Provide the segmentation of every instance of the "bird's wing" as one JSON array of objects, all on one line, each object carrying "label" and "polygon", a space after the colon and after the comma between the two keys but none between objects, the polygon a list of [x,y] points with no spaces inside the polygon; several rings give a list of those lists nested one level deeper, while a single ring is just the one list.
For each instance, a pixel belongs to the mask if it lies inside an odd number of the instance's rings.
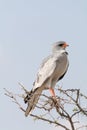
[{"label": "bird's wing", "polygon": [[51,56],[50,56],[45,59],[43,61],[37,75],[36,82],[35,80],[34,85],[33,90],[41,86],[53,73],[56,67],[55,57]]}]

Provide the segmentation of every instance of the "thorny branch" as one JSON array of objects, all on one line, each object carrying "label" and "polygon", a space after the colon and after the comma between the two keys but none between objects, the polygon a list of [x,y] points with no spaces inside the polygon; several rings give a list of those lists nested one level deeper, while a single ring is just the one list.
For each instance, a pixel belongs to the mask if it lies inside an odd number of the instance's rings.
[{"label": "thorny branch", "polygon": [[[83,108],[82,108],[80,103],[79,102],[80,96],[80,92],[79,91],[81,90],[77,89],[72,89],[71,88],[71,92],[76,92],[76,98],[73,98],[73,97],[69,95],[68,91],[70,91],[70,90],[61,90],[63,89],[59,90],[68,97],[71,98],[71,99],[82,113],[87,116],[87,107],[86,110]],[[84,97],[85,97],[85,96],[84,95]]]},{"label": "thorny branch", "polygon": [[[51,124],[55,124],[54,125],[62,127],[65,130],[76,130],[80,129],[84,127],[87,128],[87,124],[85,125],[81,125],[83,126],[76,127],[76,122],[79,123],[80,123],[80,121],[78,117],[78,120],[77,121],[78,114],[80,118],[81,113],[82,114],[86,116],[84,117],[87,118],[87,105],[82,106],[82,101],[85,100],[83,101],[87,102],[87,96],[86,96],[80,92],[80,89],[69,89],[63,90],[62,88],[58,88],[58,89],[55,90],[59,93],[60,97],[56,96],[56,98],[50,97],[44,94],[41,95],[39,100],[37,104],[35,109],[37,110],[38,109],[40,113],[39,114],[35,113],[37,114],[30,114],[30,116],[35,118],[36,119],[37,119],[47,122]],[[24,112],[26,111],[19,102],[18,99],[18,98],[22,97],[22,101],[25,97],[25,94],[28,94],[29,92],[30,91],[26,90],[24,86],[19,83],[20,86],[24,92],[25,93],[21,95],[23,96],[20,96],[11,92],[6,89],[5,90],[5,95],[12,99],[12,101],[18,105],[20,109]],[[69,123],[70,124],[70,128],[64,123],[62,122],[66,122],[65,121]]]}]

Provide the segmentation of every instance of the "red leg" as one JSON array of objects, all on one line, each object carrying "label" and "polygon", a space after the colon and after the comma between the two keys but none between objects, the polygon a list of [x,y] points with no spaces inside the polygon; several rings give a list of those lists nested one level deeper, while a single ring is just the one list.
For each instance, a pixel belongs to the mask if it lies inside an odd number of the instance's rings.
[{"label": "red leg", "polygon": [[55,97],[55,93],[53,88],[50,88],[49,90],[52,96]]}]

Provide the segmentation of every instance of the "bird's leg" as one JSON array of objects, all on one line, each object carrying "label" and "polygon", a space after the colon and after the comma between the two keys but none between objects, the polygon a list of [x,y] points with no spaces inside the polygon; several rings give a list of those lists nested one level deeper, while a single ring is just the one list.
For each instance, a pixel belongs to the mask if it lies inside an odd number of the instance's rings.
[{"label": "bird's leg", "polygon": [[59,111],[60,105],[60,99],[56,98],[56,96],[53,88],[49,88],[49,90],[52,96],[52,101],[54,102],[52,102],[57,111]]},{"label": "bird's leg", "polygon": [[49,90],[52,96],[55,97],[55,93],[53,88],[49,88]]}]

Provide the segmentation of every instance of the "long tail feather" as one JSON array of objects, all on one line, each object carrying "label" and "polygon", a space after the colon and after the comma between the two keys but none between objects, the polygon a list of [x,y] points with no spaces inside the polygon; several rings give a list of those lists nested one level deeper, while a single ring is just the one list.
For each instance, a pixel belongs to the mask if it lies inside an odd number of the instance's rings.
[{"label": "long tail feather", "polygon": [[37,103],[42,92],[42,88],[40,87],[38,88],[37,89],[33,91],[31,89],[31,92],[25,97],[24,102],[27,103],[28,103],[28,105],[26,109],[25,116],[28,116],[35,107]]}]

